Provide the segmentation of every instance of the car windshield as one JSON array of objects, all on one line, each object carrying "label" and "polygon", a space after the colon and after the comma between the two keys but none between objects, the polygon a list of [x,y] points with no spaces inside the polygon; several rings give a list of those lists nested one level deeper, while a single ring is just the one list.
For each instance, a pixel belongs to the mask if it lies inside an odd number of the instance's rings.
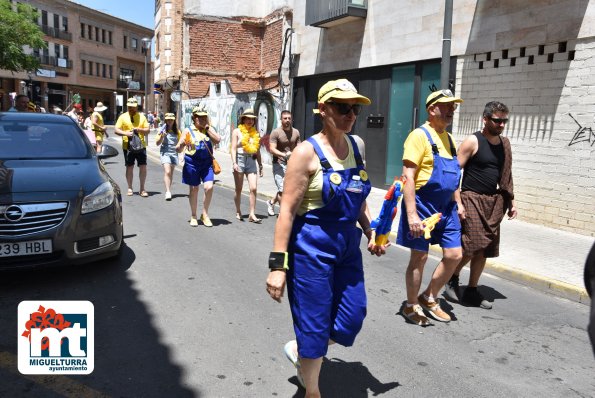
[{"label": "car windshield", "polygon": [[1,120],[0,125],[0,159],[58,159],[87,158],[89,150],[80,130],[76,125],[62,122],[35,121],[34,125],[29,121],[11,121]]}]

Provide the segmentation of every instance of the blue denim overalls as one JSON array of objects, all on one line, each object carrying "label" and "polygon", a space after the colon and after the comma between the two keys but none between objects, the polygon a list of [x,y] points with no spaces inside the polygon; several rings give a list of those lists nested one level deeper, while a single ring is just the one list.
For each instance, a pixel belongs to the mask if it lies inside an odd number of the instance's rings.
[{"label": "blue denim overalls", "polygon": [[427,183],[416,191],[416,204],[418,215],[422,220],[438,212],[442,213],[442,218],[431,234],[431,239],[427,240],[422,236],[413,240],[410,236],[405,201],[402,202],[401,214],[397,238],[397,244],[414,249],[427,252],[430,244],[439,244],[444,248],[453,248],[461,246],[461,228],[458,216],[456,203],[453,199],[453,194],[459,186],[461,173],[454,146],[450,135],[449,140],[453,157],[450,159],[440,156],[438,149],[426,127],[419,127],[424,131],[432,147],[433,157],[433,168],[431,176]]},{"label": "blue denim overalls", "polygon": [[[351,346],[362,326],[366,313],[367,302],[364,284],[363,266],[360,245],[362,232],[356,225],[363,204],[371,189],[371,184],[364,170],[364,165],[356,144],[352,137],[347,136],[351,143],[357,164],[355,168],[344,170],[333,170],[317,142],[312,136],[308,140],[313,146],[322,166],[323,180],[322,197],[324,206],[296,217],[294,221],[288,250],[289,254],[289,269],[287,273],[287,287],[299,352],[300,356],[306,358],[318,358],[326,355],[329,338],[344,346]],[[348,187],[354,176],[361,176],[359,189],[353,189]]]},{"label": "blue denim overalls", "polygon": [[182,172],[182,183],[193,186],[197,186],[204,182],[214,181],[214,174],[212,168],[212,158],[211,154],[213,150],[212,142],[209,138],[200,140],[195,136],[195,132],[201,132],[195,126],[191,126],[188,130],[190,131],[196,150],[192,155],[186,153],[184,157],[184,164]]}]

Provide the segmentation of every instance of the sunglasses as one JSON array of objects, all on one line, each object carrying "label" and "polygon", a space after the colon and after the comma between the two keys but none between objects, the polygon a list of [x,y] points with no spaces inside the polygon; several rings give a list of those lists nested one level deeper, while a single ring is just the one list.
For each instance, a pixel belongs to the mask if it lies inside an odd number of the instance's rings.
[{"label": "sunglasses", "polygon": [[345,103],[340,103],[329,101],[324,104],[330,104],[335,106],[338,111],[341,115],[348,115],[352,110],[355,116],[356,114],[356,116],[361,112],[362,106],[361,104],[356,104],[352,105]]},{"label": "sunglasses", "polygon": [[500,124],[504,123],[504,124],[508,123],[509,119],[507,118],[497,118],[489,117],[490,120],[496,124]]}]

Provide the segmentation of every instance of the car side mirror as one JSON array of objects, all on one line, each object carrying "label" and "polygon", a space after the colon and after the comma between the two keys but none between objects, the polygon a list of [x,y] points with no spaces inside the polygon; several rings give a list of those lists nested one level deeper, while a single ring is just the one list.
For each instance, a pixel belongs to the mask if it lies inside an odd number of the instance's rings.
[{"label": "car side mirror", "polygon": [[119,153],[117,149],[109,145],[105,144],[102,145],[102,150],[101,152],[97,154],[98,158],[101,159],[113,157],[118,155]]}]

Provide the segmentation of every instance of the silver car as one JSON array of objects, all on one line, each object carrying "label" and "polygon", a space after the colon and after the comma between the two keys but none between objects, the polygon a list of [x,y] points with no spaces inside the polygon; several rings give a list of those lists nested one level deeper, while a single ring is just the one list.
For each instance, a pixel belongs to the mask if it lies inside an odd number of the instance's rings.
[{"label": "silver car", "polygon": [[72,119],[66,116],[38,113],[14,112],[0,113],[0,269],[14,269],[26,267],[85,263],[119,255],[122,247],[123,229],[121,194],[119,187],[107,173],[99,159],[118,155],[118,150],[105,144],[101,154],[97,154],[85,134]]}]

